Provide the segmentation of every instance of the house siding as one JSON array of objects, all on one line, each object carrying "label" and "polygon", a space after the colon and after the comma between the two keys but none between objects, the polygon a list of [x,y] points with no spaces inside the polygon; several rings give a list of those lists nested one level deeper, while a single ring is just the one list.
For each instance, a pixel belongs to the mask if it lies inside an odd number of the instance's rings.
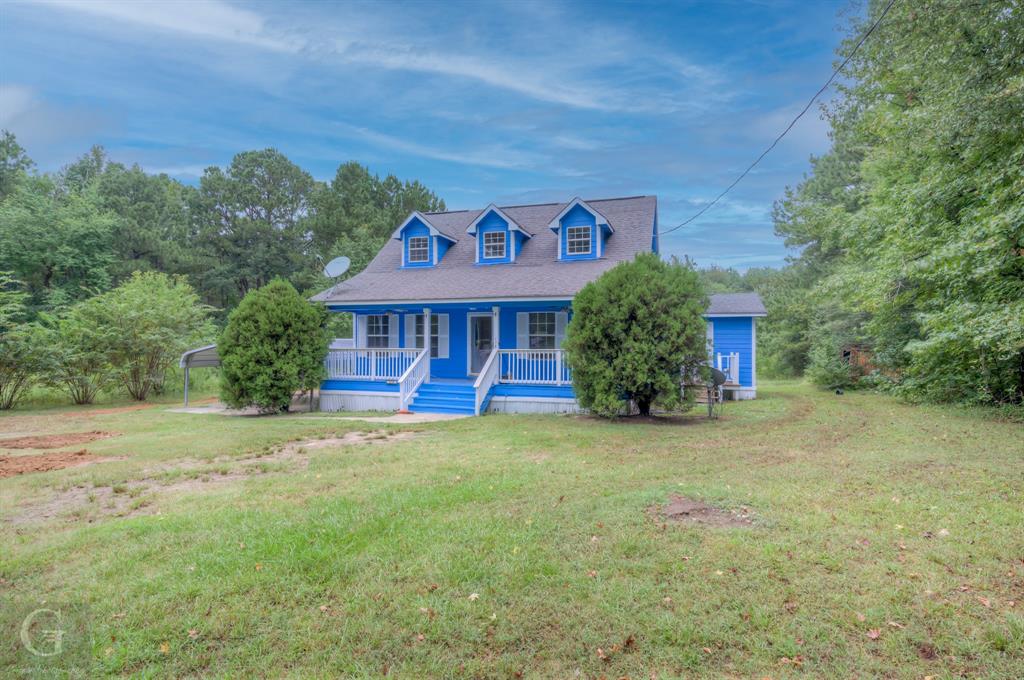
[{"label": "house siding", "polygon": [[[518,240],[510,237],[510,231],[508,227],[508,223],[493,211],[481,220],[477,226],[476,244],[477,252],[477,263],[481,265],[500,264],[506,264],[513,261],[514,251],[518,250],[519,244]],[[506,246],[505,258],[484,258],[484,234],[498,232],[505,234]]]},{"label": "house siding", "polygon": [[709,317],[709,321],[713,322],[713,355],[737,352],[740,358],[739,377],[740,386],[754,388],[753,325],[754,321],[752,317]]},{"label": "house siding", "polygon": [[[561,259],[567,261],[598,259],[597,253],[601,250],[598,240],[601,236],[600,230],[597,229],[595,216],[581,206],[577,205],[568,212],[560,221],[559,238],[561,245]],[[567,236],[568,228],[578,226],[590,226],[591,238],[591,250],[590,254],[569,255],[567,247]]]},{"label": "house siding", "polygon": [[[428,227],[419,220],[415,219],[407,225],[402,234],[403,246],[403,266],[409,268],[428,267],[433,266],[434,262],[436,243],[437,239],[431,236]],[[419,262],[413,263],[409,262],[409,238],[419,236],[425,236],[428,240],[428,260],[425,262]]]}]

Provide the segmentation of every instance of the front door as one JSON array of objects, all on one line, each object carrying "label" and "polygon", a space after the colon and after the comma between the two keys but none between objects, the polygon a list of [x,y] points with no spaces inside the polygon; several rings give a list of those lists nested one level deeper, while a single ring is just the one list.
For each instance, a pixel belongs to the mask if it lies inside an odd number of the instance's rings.
[{"label": "front door", "polygon": [[482,369],[493,348],[492,334],[493,326],[493,317],[489,314],[484,315],[470,315],[469,320],[469,354],[470,360],[469,373],[478,374]]}]

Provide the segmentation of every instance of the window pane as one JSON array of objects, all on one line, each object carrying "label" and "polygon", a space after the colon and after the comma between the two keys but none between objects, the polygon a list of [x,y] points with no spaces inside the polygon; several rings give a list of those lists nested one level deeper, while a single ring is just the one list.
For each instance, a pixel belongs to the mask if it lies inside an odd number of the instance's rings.
[{"label": "window pane", "polygon": [[484,258],[501,258],[505,257],[506,251],[506,232],[502,231],[496,232],[484,232]]},{"label": "window pane", "polygon": [[371,348],[387,348],[389,345],[389,319],[388,315],[369,315],[367,318],[367,346]]},{"label": "window pane", "polygon": [[567,240],[567,254],[589,254],[591,251],[591,228],[586,226],[568,227],[566,236]]},{"label": "window pane", "polygon": [[529,313],[529,349],[556,349],[555,336],[555,312]]},{"label": "window pane", "polygon": [[429,258],[429,246],[428,237],[410,237],[408,240],[408,262],[427,262]]}]

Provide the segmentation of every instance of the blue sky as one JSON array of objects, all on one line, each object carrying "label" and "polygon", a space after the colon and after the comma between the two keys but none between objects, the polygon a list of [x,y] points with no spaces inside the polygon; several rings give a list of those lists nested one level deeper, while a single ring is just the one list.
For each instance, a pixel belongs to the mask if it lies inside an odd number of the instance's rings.
[{"label": "blue sky", "polygon": [[[422,180],[454,208],[640,194],[658,194],[662,227],[673,225],[692,214],[725,187],[776,135],[830,74],[848,3],[789,0],[686,2],[337,3],[133,2],[110,0],[48,0],[0,3],[0,126],[13,131],[42,170],[56,170],[99,142],[114,159],[195,183],[205,166],[226,164],[239,151],[275,146],[319,179],[330,179],[339,164],[355,158],[378,173]],[[827,127],[816,111],[807,115],[773,153],[726,198],[697,221],[663,239],[662,251],[725,266],[781,265],[787,252],[770,224],[772,204],[809,169],[808,157],[828,150]]]}]

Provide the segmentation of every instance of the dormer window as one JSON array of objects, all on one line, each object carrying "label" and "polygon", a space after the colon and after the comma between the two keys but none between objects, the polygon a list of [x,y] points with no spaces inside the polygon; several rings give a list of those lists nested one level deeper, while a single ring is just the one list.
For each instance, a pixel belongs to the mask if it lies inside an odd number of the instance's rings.
[{"label": "dormer window", "polygon": [[483,233],[484,239],[483,245],[484,251],[484,258],[489,259],[506,257],[507,240],[507,231],[489,231]]},{"label": "dormer window", "polygon": [[566,238],[568,255],[587,255],[591,253],[592,249],[592,230],[590,226],[573,226],[567,228]]},{"label": "dormer window", "polygon": [[430,254],[429,251],[429,238],[426,236],[415,236],[408,239],[408,259],[409,263],[425,263],[429,261]]},{"label": "dormer window", "polygon": [[439,230],[424,214],[415,211],[392,233],[392,238],[401,242],[402,256],[402,267],[432,267],[437,265],[451,246],[457,242],[455,238]]},{"label": "dormer window", "polygon": [[549,227],[557,236],[558,247],[557,256],[560,261],[594,260],[604,257],[608,240],[615,231],[604,215],[581,199],[577,198],[569,202],[550,222]]}]

